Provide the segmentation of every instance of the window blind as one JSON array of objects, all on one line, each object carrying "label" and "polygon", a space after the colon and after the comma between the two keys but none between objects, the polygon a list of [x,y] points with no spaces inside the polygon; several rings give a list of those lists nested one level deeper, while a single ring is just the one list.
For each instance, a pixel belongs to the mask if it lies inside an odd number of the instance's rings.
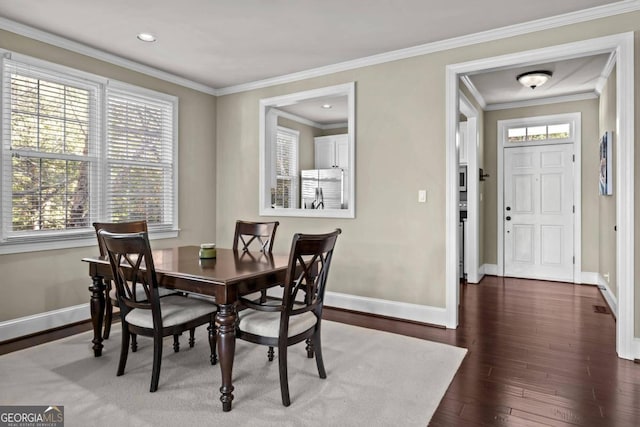
[{"label": "window blind", "polygon": [[157,228],[171,228],[174,220],[174,152],[173,113],[174,107],[172,102],[140,96],[115,89],[108,89],[106,93],[107,103],[107,158],[105,175],[106,201],[106,220],[114,222],[141,220],[146,220],[150,229]]},{"label": "window blind", "polygon": [[276,207],[289,208],[296,208],[298,197],[298,147],[299,133],[298,131],[278,126],[276,134],[276,151],[275,155],[276,171],[276,183],[274,199],[274,203]]},{"label": "window blind", "polygon": [[61,232],[69,234],[75,231],[88,232],[93,213],[90,187],[97,177],[96,155],[99,137],[97,106],[99,99],[98,85],[84,80],[56,74],[39,67],[3,58],[2,89],[3,96],[2,123],[3,131],[1,172],[2,176],[2,239],[29,240],[36,234],[40,240],[44,235],[58,238]]},{"label": "window blind", "polygon": [[96,221],[113,222],[147,219],[151,234],[163,235],[177,231],[177,120],[178,98],[116,81],[108,81],[102,77],[17,54],[6,53],[1,59],[1,117],[2,123],[0,159],[1,194],[0,199],[0,254],[85,245],[86,239],[76,244],[73,240],[95,238],[92,223]]}]

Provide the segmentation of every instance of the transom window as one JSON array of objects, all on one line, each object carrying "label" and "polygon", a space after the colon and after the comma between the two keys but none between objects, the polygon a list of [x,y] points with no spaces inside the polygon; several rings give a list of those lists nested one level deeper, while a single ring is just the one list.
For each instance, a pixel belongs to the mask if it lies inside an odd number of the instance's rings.
[{"label": "transom window", "polygon": [[525,126],[511,127],[507,129],[507,134],[506,143],[512,143],[539,141],[537,142],[564,140],[568,140],[572,138],[571,131],[571,123],[567,123],[535,125],[531,126]]},{"label": "transom window", "polygon": [[[37,249],[39,243],[94,238],[92,223],[96,221],[124,221],[146,219],[151,232],[177,230],[175,163],[177,98],[117,82],[108,82],[103,78],[30,58],[17,55],[14,59],[5,57],[2,61],[2,127],[0,221],[0,253]],[[23,249],[10,248],[22,245]]]}]

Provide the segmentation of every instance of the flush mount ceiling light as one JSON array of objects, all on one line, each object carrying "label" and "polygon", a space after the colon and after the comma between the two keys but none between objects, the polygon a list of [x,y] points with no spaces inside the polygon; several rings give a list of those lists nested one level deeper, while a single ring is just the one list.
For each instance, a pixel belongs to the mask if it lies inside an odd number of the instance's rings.
[{"label": "flush mount ceiling light", "polygon": [[520,74],[515,78],[524,86],[533,89],[546,83],[550,79],[552,75],[552,71],[540,70],[532,71]]},{"label": "flush mount ceiling light", "polygon": [[332,107],[332,105],[330,104],[323,104],[321,107],[321,108],[326,109],[331,109]]},{"label": "flush mount ceiling light", "polygon": [[139,33],[137,36],[138,39],[144,42],[154,42],[156,41],[156,37],[152,34],[142,32],[144,33]]}]

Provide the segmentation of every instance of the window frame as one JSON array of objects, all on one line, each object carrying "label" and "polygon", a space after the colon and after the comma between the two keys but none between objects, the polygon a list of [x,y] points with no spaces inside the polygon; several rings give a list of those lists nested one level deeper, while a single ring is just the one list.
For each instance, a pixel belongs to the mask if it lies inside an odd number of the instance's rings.
[{"label": "window frame", "polygon": [[[277,171],[277,167],[274,166],[272,180],[274,188],[277,188],[277,180],[287,180],[291,183],[292,191],[290,192],[289,203],[293,205],[289,207],[297,208],[299,203],[299,194],[300,190],[299,185],[299,176],[300,172],[299,163],[299,155],[300,131],[278,125],[276,128],[276,134],[273,157],[275,165],[277,162],[277,146],[278,134],[282,133],[294,139],[293,146],[293,155],[291,160],[295,163],[295,175],[278,175]],[[284,206],[276,206],[280,208]]]},{"label": "window frame", "polygon": [[171,120],[172,130],[171,140],[172,170],[172,208],[170,212],[172,219],[171,223],[159,228],[149,225],[149,239],[173,238],[178,236],[179,227],[178,206],[178,116],[178,97],[115,80],[14,52],[0,49],[0,56],[25,66],[35,68],[44,75],[50,74],[52,79],[67,82],[79,82],[84,86],[96,87],[95,116],[89,119],[97,126],[95,141],[90,142],[88,156],[90,163],[89,204],[90,208],[88,226],[77,230],[46,230],[36,233],[13,233],[12,228],[12,220],[11,201],[6,205],[3,199],[12,198],[12,171],[4,176],[7,161],[11,162],[9,129],[5,129],[6,114],[10,115],[10,93],[5,93],[4,87],[11,85],[5,81],[4,59],[0,68],[0,111],[2,115],[2,128],[0,132],[0,175],[2,179],[0,186],[0,255],[8,254],[91,246],[95,246],[95,232],[91,226],[92,222],[105,220],[107,213],[106,189],[104,185],[107,171],[107,90],[126,92],[130,97],[145,98],[155,102],[161,101],[168,104],[172,110]]}]

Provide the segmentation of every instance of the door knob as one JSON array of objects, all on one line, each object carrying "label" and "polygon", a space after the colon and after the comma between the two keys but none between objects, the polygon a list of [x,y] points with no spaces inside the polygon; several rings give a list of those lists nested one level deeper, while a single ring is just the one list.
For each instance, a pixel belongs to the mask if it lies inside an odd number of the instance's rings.
[{"label": "door knob", "polygon": [[511,209],[511,207],[507,206],[506,209],[508,211],[512,210]]},{"label": "door knob", "polygon": [[506,220],[509,221],[511,220],[511,217],[510,216],[506,216]]}]

